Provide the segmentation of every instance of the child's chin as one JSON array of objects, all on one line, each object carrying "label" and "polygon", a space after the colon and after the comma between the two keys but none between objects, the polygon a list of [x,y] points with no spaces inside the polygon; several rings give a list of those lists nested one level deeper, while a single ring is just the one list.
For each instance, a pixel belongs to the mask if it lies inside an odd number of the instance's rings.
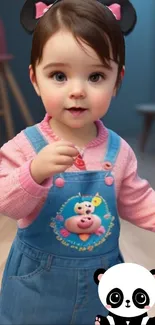
[{"label": "child's chin", "polygon": [[84,128],[83,127],[88,123],[84,123],[84,121],[74,121],[66,124],[71,128],[76,129]]}]

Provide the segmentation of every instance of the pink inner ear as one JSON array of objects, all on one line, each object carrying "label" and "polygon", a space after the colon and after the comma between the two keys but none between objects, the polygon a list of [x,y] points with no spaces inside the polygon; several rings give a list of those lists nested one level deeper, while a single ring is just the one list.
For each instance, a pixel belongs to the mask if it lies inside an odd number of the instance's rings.
[{"label": "pink inner ear", "polygon": [[100,281],[103,275],[104,274],[99,274],[98,277],[99,282]]}]

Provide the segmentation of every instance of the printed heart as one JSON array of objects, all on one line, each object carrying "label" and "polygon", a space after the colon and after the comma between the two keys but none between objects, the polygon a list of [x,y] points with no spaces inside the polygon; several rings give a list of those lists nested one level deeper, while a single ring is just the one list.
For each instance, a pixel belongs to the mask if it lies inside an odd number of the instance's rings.
[{"label": "printed heart", "polygon": [[62,215],[57,215],[56,218],[56,220],[63,221],[64,221],[64,219]]},{"label": "printed heart", "polygon": [[114,180],[112,176],[107,176],[105,179],[105,184],[109,186],[111,186],[113,184]]},{"label": "printed heart", "polygon": [[82,241],[87,241],[90,236],[89,234],[80,234],[79,237]]},{"label": "printed heart", "polygon": [[82,160],[82,156],[79,154],[74,161],[74,165],[79,169],[82,170],[86,170],[86,167],[83,158]]},{"label": "printed heart", "polygon": [[106,219],[109,219],[110,218],[110,214],[108,214],[104,215],[105,220]]}]

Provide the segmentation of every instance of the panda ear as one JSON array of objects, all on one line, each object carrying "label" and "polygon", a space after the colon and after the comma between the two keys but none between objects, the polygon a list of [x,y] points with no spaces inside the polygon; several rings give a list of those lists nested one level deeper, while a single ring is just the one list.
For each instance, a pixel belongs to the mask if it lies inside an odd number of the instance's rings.
[{"label": "panda ear", "polygon": [[150,272],[155,278],[155,269],[151,269],[153,270],[150,270]]},{"label": "panda ear", "polygon": [[106,271],[105,269],[101,268],[99,269],[97,269],[94,274],[94,280],[97,285],[98,285],[101,279],[101,278]]}]

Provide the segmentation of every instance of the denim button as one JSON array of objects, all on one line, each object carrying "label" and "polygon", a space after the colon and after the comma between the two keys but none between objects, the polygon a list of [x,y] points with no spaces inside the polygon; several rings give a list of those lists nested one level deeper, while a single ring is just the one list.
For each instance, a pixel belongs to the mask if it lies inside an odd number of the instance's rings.
[{"label": "denim button", "polygon": [[105,176],[105,183],[106,185],[111,186],[113,184],[114,180],[115,179],[111,176],[107,176],[106,178]]},{"label": "denim button", "polygon": [[103,168],[106,170],[111,170],[112,168],[113,167],[111,162],[107,161],[106,160],[103,164]]},{"label": "denim button", "polygon": [[62,178],[57,178],[55,181],[55,185],[58,187],[63,187],[65,183],[64,179]]}]

